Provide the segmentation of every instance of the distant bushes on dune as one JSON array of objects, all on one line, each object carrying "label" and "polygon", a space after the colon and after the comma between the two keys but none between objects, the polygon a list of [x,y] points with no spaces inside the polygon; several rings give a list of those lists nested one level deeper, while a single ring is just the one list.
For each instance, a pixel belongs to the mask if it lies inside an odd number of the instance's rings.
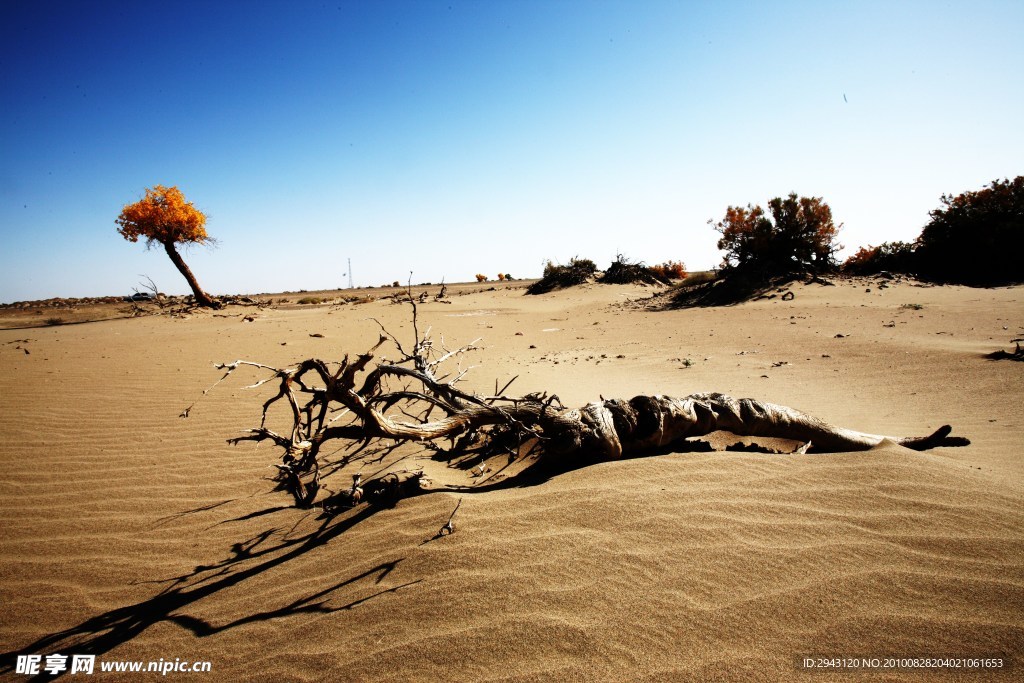
[{"label": "distant bushes on dune", "polygon": [[527,289],[527,294],[538,294],[586,283],[592,279],[603,284],[631,284],[635,283],[654,284],[667,284],[674,280],[684,279],[687,275],[685,265],[680,261],[667,261],[657,266],[648,266],[640,262],[633,262],[620,253],[606,270],[599,272],[595,263],[588,259],[572,258],[567,265],[560,265],[549,261],[545,267],[543,277]]},{"label": "distant bushes on dune", "polygon": [[717,245],[724,253],[723,263],[716,273],[702,273],[697,277],[685,279],[673,294],[671,307],[729,305],[750,299],[780,281],[806,276],[817,278],[819,274],[835,271],[836,266],[835,253],[840,247],[835,240],[840,227],[834,223],[830,206],[820,197],[804,197],[791,192],[787,197],[769,199],[767,211],[759,205],[729,206],[722,220],[707,222],[722,235]]},{"label": "distant bushes on dune", "polygon": [[619,254],[616,259],[604,272],[597,281],[606,284],[629,284],[634,283],[657,284],[667,284],[669,279],[652,268],[640,263],[632,263],[624,256]]},{"label": "distant bushes on dune", "polygon": [[[930,212],[931,219],[914,243],[895,241],[860,248],[839,267],[842,272],[861,275],[886,271],[910,274],[929,281],[975,285],[998,285],[1024,281],[1024,268],[1019,257],[1024,249],[1024,175],[1011,180],[994,181],[981,190],[941,196],[941,207]],[[767,211],[756,205],[728,207],[724,218],[717,222],[709,221],[722,235],[717,246],[726,253],[721,273],[725,279],[745,283],[748,290],[778,278],[836,271],[834,254],[840,248],[835,238],[840,227],[834,224],[830,208],[820,197],[799,197],[792,192],[788,197],[769,200]]]},{"label": "distant bushes on dune", "polygon": [[862,248],[842,264],[842,271],[853,274],[869,274],[885,271],[911,274],[926,280],[943,283],[990,286],[1024,282],[1024,268],[1021,264],[1021,255],[1024,250],[1024,175],[1011,180],[995,181],[978,191],[968,191],[956,196],[943,195],[940,200],[943,206],[930,212],[931,219],[914,243],[890,242]]},{"label": "distant bushes on dune", "polygon": [[657,276],[665,281],[676,280],[684,280],[688,275],[685,264],[680,261],[673,261],[669,260],[659,265],[649,267]]},{"label": "distant bushes on dune", "polygon": [[542,278],[526,289],[528,294],[538,294],[595,280],[603,284],[681,282],[680,305],[715,305],[739,302],[778,281],[807,275],[814,281],[819,274],[841,272],[853,275],[869,275],[884,271],[907,274],[935,282],[988,286],[1024,282],[1021,254],[1024,250],[1024,175],[1011,180],[994,181],[981,190],[941,196],[941,207],[930,212],[931,219],[914,242],[893,241],[862,247],[839,266],[834,254],[841,248],[836,239],[841,225],[835,225],[830,207],[821,197],[802,197],[795,193],[769,200],[766,210],[757,205],[729,206],[721,221],[707,221],[722,235],[717,245],[725,254],[721,269],[698,279],[688,277],[684,263],[670,260],[655,266],[631,262],[621,255],[601,274],[590,259],[573,258],[565,266],[548,261]]},{"label": "distant bushes on dune", "polygon": [[830,207],[821,197],[803,197],[791,192],[786,198],[776,197],[768,201],[768,213],[760,205],[728,206],[724,217],[717,222],[708,222],[722,235],[717,246],[726,253],[722,269],[726,278],[730,275],[752,281],[784,276],[826,272],[835,269],[834,253],[840,248],[835,239],[839,228],[834,223]]},{"label": "distant bushes on dune", "polygon": [[915,262],[914,244],[900,241],[883,243],[877,246],[861,247],[855,254],[844,261],[841,267],[842,272],[853,275],[868,275],[885,271],[910,274],[915,271]]},{"label": "distant bushes on dune", "polygon": [[956,196],[942,195],[942,207],[930,212],[931,221],[924,227],[915,245],[916,268],[921,276],[933,281],[988,286],[1024,282],[1024,266],[1021,259],[1024,248],[1024,176],[1018,176],[1012,180],[994,181],[979,191],[968,191]]},{"label": "distant bushes on dune", "polygon": [[531,284],[527,289],[527,294],[536,294],[545,293],[557,289],[583,284],[593,277],[597,271],[596,264],[590,259],[581,259],[574,257],[565,265],[561,265],[548,261],[546,265],[541,279]]}]

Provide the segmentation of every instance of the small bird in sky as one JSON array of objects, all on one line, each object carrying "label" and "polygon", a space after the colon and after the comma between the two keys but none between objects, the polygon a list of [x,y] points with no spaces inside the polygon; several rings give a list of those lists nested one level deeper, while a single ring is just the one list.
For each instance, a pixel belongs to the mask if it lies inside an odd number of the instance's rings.
[{"label": "small bird in sky", "polygon": [[845,93],[843,94],[844,102],[847,103],[848,103],[848,101]]}]

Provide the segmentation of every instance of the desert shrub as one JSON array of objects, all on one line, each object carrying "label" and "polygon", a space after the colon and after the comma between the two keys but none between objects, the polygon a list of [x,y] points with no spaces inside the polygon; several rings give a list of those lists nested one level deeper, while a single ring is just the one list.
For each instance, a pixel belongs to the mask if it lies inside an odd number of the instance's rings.
[{"label": "desert shrub", "polygon": [[322,302],[321,297],[309,296],[298,299],[297,303],[301,305],[318,304]]},{"label": "desert shrub", "polygon": [[604,284],[620,284],[641,283],[652,284],[667,283],[669,279],[658,274],[651,268],[640,262],[635,263],[631,262],[620,253],[616,259],[597,280]]},{"label": "desert shrub", "polygon": [[729,206],[723,219],[716,223],[709,221],[722,235],[717,247],[725,252],[724,271],[742,270],[749,275],[756,273],[765,278],[809,272],[816,273],[830,270],[835,267],[834,252],[840,247],[835,242],[837,228],[833,221],[830,207],[819,197],[799,197],[793,192],[786,199],[775,197],[768,202],[770,218],[760,206],[748,204],[746,208]]},{"label": "desert shrub", "polygon": [[941,200],[943,207],[930,212],[931,220],[923,229],[916,246],[919,273],[925,278],[942,282],[990,286],[1024,281],[1024,267],[1020,264],[1024,249],[1024,175],[1011,180],[995,181],[978,191],[969,191],[956,196],[942,195]]},{"label": "desert shrub", "polygon": [[680,261],[673,261],[669,260],[659,265],[651,266],[650,269],[661,279],[665,281],[672,280],[681,280],[687,277],[686,267],[684,263]]},{"label": "desert shrub", "polygon": [[853,255],[846,259],[841,267],[841,271],[854,275],[867,275],[885,271],[904,273],[915,273],[915,252],[913,244],[897,241],[883,243],[877,246],[862,247]]},{"label": "desert shrub", "polygon": [[49,317],[44,320],[44,324],[48,326],[56,326],[64,324],[64,319],[59,317]]},{"label": "desert shrub", "polygon": [[488,280],[489,279],[487,275],[481,274],[477,274],[475,275],[477,282],[484,282]]},{"label": "desert shrub", "polygon": [[503,273],[498,273],[497,276],[498,280],[501,281],[505,281],[505,274]]},{"label": "desert shrub", "polygon": [[542,278],[528,287],[526,294],[538,294],[548,292],[557,289],[582,284],[588,281],[597,271],[596,265],[590,259],[579,259],[574,257],[565,265],[557,265],[550,261],[546,264]]}]

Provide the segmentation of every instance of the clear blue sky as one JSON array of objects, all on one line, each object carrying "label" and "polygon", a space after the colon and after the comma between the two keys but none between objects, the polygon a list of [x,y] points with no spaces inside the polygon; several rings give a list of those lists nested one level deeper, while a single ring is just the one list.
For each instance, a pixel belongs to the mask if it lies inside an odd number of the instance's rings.
[{"label": "clear blue sky", "polygon": [[943,193],[957,193],[1024,172],[1024,2],[577,2],[484,1],[402,2],[148,2],[1,0],[0,13],[0,301],[127,293],[147,273],[168,293],[188,290],[164,253],[122,240],[113,223],[121,208],[154,184],[177,185],[209,217],[207,230],[221,241],[216,249],[192,248],[184,255],[206,289],[216,294],[344,287],[350,257],[357,286],[400,281],[467,281],[476,273],[539,276],[544,260],[584,256],[605,267],[618,252],[652,263],[678,258],[698,270],[720,262],[710,218],[720,219],[729,204],[761,203],[789,192],[823,197],[831,206],[847,248],[916,237]]}]

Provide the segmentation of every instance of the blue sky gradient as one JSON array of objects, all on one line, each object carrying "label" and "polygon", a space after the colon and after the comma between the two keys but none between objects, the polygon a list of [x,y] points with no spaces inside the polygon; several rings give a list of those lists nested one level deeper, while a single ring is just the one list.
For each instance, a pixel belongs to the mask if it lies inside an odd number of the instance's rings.
[{"label": "blue sky gradient", "polygon": [[185,256],[205,288],[216,294],[344,287],[350,257],[357,286],[412,281],[465,281],[477,273],[539,276],[544,261],[584,256],[606,266],[618,252],[651,263],[677,258],[698,270],[721,261],[709,219],[720,219],[729,204],[761,203],[789,192],[823,197],[832,207],[847,254],[865,244],[916,238],[943,193],[957,193],[1024,172],[1024,2],[442,2],[7,2],[0,4],[0,301],[127,293],[147,273],[168,293],[188,290],[164,253],[122,240],[113,223],[121,208],[155,184],[178,185],[209,216],[208,231],[221,242],[216,249],[192,248]]}]

